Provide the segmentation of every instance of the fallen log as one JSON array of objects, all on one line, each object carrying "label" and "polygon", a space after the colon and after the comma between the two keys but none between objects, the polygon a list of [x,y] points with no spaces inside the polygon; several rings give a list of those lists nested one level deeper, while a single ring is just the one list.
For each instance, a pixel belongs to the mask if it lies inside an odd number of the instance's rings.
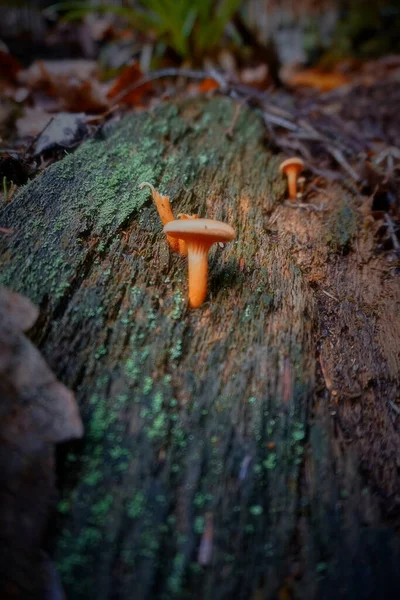
[{"label": "fallen log", "polygon": [[[54,554],[69,599],[224,598],[385,598],[400,591],[400,542],[396,530],[400,503],[399,376],[400,336],[398,279],[386,257],[378,254],[359,199],[335,184],[312,202],[325,204],[322,211],[303,211],[283,204],[287,188],[278,168],[282,157],[274,153],[272,141],[265,139],[261,120],[246,108],[237,113],[233,101],[221,98],[210,101],[192,100],[178,107],[168,104],[103,128],[94,138],[30,183],[1,214],[1,225],[16,232],[0,238],[1,283],[24,294],[40,307],[40,318],[31,336],[60,380],[76,393],[85,427],[84,443],[68,447],[60,459],[61,497]],[[188,213],[228,222],[237,231],[236,241],[211,250],[208,299],[198,310],[187,309],[186,258],[171,254],[148,189],[137,188],[145,180],[170,196],[174,213]]]}]

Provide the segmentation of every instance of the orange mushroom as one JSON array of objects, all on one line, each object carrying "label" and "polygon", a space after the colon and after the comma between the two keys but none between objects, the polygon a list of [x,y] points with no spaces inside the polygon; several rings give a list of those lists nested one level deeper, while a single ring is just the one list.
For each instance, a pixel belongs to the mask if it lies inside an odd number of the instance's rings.
[{"label": "orange mushroom", "polygon": [[169,223],[164,227],[165,233],[171,237],[184,240],[186,244],[188,256],[189,286],[189,305],[193,308],[199,307],[204,301],[207,291],[208,265],[208,253],[212,245],[216,242],[227,242],[235,239],[235,232],[231,226],[222,222],[209,219],[194,219],[190,219],[176,220]]},{"label": "orange mushroom", "polygon": [[279,168],[280,172],[282,172],[287,176],[288,182],[289,197],[292,201],[296,199],[297,191],[297,179],[298,175],[302,172],[304,167],[304,163],[302,159],[295,157],[286,160],[282,162]]},{"label": "orange mushroom", "polygon": [[[168,196],[161,195],[154,187],[153,185],[147,182],[142,182],[139,186],[140,190],[141,189],[146,186],[150,188],[152,195],[152,197],[156,205],[157,210],[161,220],[164,226],[175,218],[173,214]],[[169,244],[171,248],[174,252],[180,253],[180,248],[183,245],[180,245],[178,240],[167,235],[167,239]]]}]

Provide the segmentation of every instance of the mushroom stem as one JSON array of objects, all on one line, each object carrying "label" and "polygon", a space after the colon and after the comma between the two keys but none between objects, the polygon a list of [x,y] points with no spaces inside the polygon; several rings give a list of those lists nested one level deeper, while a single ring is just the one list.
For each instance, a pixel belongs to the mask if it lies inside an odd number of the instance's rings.
[{"label": "mushroom stem", "polygon": [[294,170],[288,170],[287,174],[289,198],[292,200],[296,200],[297,194],[297,174],[296,170],[292,169]]},{"label": "mushroom stem", "polygon": [[199,307],[204,302],[207,292],[208,268],[208,257],[209,245],[190,244],[187,244],[188,256],[188,289],[189,303],[190,307],[195,308]]}]

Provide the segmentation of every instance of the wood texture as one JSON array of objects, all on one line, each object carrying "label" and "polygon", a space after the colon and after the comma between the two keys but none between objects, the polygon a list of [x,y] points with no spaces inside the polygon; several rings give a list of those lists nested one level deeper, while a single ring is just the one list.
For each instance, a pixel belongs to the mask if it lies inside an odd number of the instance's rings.
[{"label": "wood texture", "polygon": [[[326,212],[310,213],[284,206],[285,183],[278,171],[279,160],[257,116],[242,108],[231,139],[226,136],[236,109],[228,98],[164,106],[103,129],[98,136],[30,183],[3,213],[0,225],[16,229],[15,235],[0,238],[3,283],[40,305],[41,315],[33,336],[57,376],[77,394],[86,431],[84,441],[67,448],[60,458],[61,499],[54,553],[68,596],[74,600],[200,598],[204,599],[385,598],[400,591],[399,575],[400,543],[396,532],[400,499],[399,464],[399,287],[394,268],[375,251],[373,235],[363,216],[368,206],[336,186],[325,191]],[[149,191],[137,187],[146,180],[171,197],[174,213],[194,213],[230,223],[237,231],[237,241],[211,250],[209,299],[198,311],[186,308],[186,259],[170,254]]]}]

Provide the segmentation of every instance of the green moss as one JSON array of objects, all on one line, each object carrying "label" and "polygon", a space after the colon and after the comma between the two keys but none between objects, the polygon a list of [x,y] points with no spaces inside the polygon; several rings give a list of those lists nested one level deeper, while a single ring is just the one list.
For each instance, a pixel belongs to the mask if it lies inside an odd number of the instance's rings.
[{"label": "green moss", "polygon": [[172,568],[172,572],[168,578],[167,582],[167,586],[168,590],[174,594],[179,594],[181,590],[182,582],[183,578],[185,561],[185,557],[183,553],[177,553],[174,559]]},{"label": "green moss", "polygon": [[92,469],[83,476],[82,481],[84,485],[91,486],[93,487],[98,485],[101,481],[103,477],[102,473],[100,470]]},{"label": "green moss", "polygon": [[60,501],[57,506],[57,509],[60,514],[66,514],[70,511],[71,505],[71,503],[69,499],[64,499]]},{"label": "green moss", "polygon": [[266,459],[262,463],[264,468],[268,470],[272,470],[276,468],[277,462],[277,457],[276,453],[272,452],[271,451]]},{"label": "green moss", "polygon": [[108,494],[102,498],[92,505],[90,510],[93,518],[101,524],[103,519],[104,519],[110,510],[113,502],[113,498],[111,494]]},{"label": "green moss", "polygon": [[195,533],[199,534],[203,533],[204,530],[205,520],[203,516],[199,516],[195,518],[194,525],[194,529]]},{"label": "green moss", "polygon": [[299,422],[295,422],[297,423],[294,423],[294,429],[292,433],[292,441],[295,443],[304,440],[305,436],[304,424]]},{"label": "green moss", "polygon": [[350,204],[349,199],[345,198],[340,204],[337,210],[334,211],[330,217],[328,225],[328,231],[327,238],[328,244],[334,252],[345,252],[349,250],[352,238],[353,238],[357,230],[358,219],[357,214]]},{"label": "green moss", "polygon": [[126,510],[127,514],[130,518],[135,519],[139,518],[143,513],[145,505],[146,500],[144,494],[141,492],[137,492],[131,500],[127,504]]},{"label": "green moss", "polygon": [[74,552],[65,554],[63,558],[57,562],[58,571],[59,571],[65,582],[72,582],[73,580],[72,575],[76,567],[80,567],[88,563],[90,560],[91,551],[101,542],[102,536],[99,530],[95,527],[91,526],[87,526],[81,530],[78,536],[72,536],[71,532],[66,532],[64,539],[60,541],[60,547],[68,545],[73,541]]},{"label": "green moss", "polygon": [[153,397],[151,406],[145,413],[141,413],[149,424],[145,424],[145,430],[149,439],[152,440],[156,438],[161,438],[167,433],[167,416],[165,412],[163,404],[164,400],[161,392],[157,392]]},{"label": "green moss", "polygon": [[177,320],[181,319],[185,306],[185,302],[186,302],[185,298],[181,290],[177,289],[174,293],[173,298],[173,310],[171,314],[171,318],[175,320]]},{"label": "green moss", "polygon": [[153,381],[151,377],[147,376],[144,379],[143,390],[143,394],[146,395],[150,393],[152,389],[153,385]]},{"label": "green moss", "polygon": [[263,509],[262,506],[258,505],[254,505],[249,508],[250,515],[251,514],[254,516],[259,516],[263,513]]},{"label": "green moss", "polygon": [[117,413],[108,407],[104,398],[100,398],[95,394],[89,401],[89,403],[93,408],[91,415],[88,431],[88,437],[94,441],[100,441],[104,436],[109,427],[117,420]]},{"label": "green moss", "polygon": [[181,339],[177,339],[174,345],[170,348],[169,353],[173,361],[177,360],[181,355],[182,353],[182,341]]}]

